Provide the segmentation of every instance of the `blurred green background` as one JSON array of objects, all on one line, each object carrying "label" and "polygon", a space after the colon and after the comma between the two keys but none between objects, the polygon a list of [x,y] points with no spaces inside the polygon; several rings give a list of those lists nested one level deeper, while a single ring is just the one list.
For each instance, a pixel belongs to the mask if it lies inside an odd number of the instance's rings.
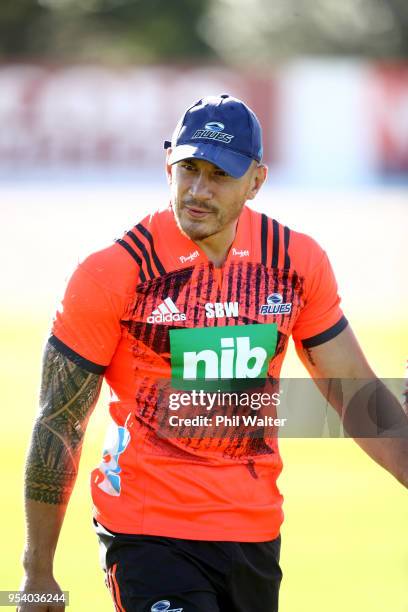
[{"label": "blurred green background", "polygon": [[278,0],[210,0],[169,2],[165,0],[49,0],[2,0],[0,12],[0,57],[9,60],[34,59],[55,62],[68,61],[136,63],[169,62],[221,62],[242,66],[243,61],[252,66],[262,60],[266,62],[281,60],[300,55],[346,55],[375,58],[406,58],[408,53],[408,7],[405,0]]}]

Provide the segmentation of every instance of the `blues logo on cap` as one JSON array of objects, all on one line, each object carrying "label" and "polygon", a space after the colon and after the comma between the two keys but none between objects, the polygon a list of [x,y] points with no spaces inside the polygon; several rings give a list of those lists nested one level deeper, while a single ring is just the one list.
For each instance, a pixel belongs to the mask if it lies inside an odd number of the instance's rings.
[{"label": "blues logo on cap", "polygon": [[168,163],[173,164],[188,158],[203,159],[216,165],[235,178],[239,178],[245,174],[253,160],[260,162],[263,154],[262,143],[262,130],[259,122],[255,114],[244,102],[227,94],[223,94],[219,96],[210,96],[202,99],[189,107],[177,125],[171,142],[165,141],[165,149],[171,146],[172,150]]}]

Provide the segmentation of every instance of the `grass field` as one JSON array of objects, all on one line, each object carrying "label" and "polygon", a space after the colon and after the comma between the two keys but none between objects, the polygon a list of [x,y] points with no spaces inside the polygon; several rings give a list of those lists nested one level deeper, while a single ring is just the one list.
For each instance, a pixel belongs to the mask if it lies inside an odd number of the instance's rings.
[{"label": "grass field", "polygon": [[[281,612],[408,612],[408,546],[407,542],[408,498],[406,491],[389,475],[377,466],[350,440],[285,440],[280,443],[285,467],[279,483],[285,498],[285,521],[282,533],[282,565],[284,572],[281,601]],[[5,299],[1,310],[3,425],[1,433],[2,494],[1,498],[2,552],[0,563],[0,590],[17,589],[21,575],[20,558],[24,537],[22,478],[24,456],[36,407],[42,347],[47,333],[57,290],[72,263],[84,252],[106,243],[134,221],[165,192],[159,189],[143,191],[143,205],[135,205],[136,190],[85,190],[37,189],[8,188],[0,191],[7,222],[0,235],[3,250]],[[372,365],[381,377],[402,377],[408,348],[405,256],[406,194],[345,197],[343,214],[339,215],[340,197],[331,195],[329,205],[322,196],[287,195],[268,192],[259,205],[266,210],[270,200],[277,202],[278,218],[301,227],[326,243],[344,294],[345,310]],[[55,575],[64,589],[70,591],[72,612],[107,611],[112,609],[98,563],[98,549],[91,525],[88,474],[98,462],[103,440],[107,397],[103,395],[89,426],[78,482],[68,512],[57,553]],[[304,375],[292,351],[286,361],[284,375]],[[112,199],[121,204],[113,212]],[[361,278],[360,269],[367,273]]]}]

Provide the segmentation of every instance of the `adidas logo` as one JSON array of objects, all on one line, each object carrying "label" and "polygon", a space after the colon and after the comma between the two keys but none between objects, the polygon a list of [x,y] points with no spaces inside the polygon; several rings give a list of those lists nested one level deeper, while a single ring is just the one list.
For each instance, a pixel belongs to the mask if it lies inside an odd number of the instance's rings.
[{"label": "adidas logo", "polygon": [[186,320],[186,315],[180,312],[177,307],[171,299],[172,298],[167,297],[152,313],[151,315],[147,317],[147,323],[162,323],[176,321],[182,321]]}]

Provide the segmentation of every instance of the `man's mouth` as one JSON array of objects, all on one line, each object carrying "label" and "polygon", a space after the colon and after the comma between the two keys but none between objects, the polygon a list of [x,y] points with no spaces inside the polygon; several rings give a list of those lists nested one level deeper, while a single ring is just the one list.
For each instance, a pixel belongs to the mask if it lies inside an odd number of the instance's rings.
[{"label": "man's mouth", "polygon": [[185,206],[185,208],[190,216],[194,217],[195,218],[203,218],[208,215],[212,213],[212,211],[210,210],[197,207],[193,206]]}]

